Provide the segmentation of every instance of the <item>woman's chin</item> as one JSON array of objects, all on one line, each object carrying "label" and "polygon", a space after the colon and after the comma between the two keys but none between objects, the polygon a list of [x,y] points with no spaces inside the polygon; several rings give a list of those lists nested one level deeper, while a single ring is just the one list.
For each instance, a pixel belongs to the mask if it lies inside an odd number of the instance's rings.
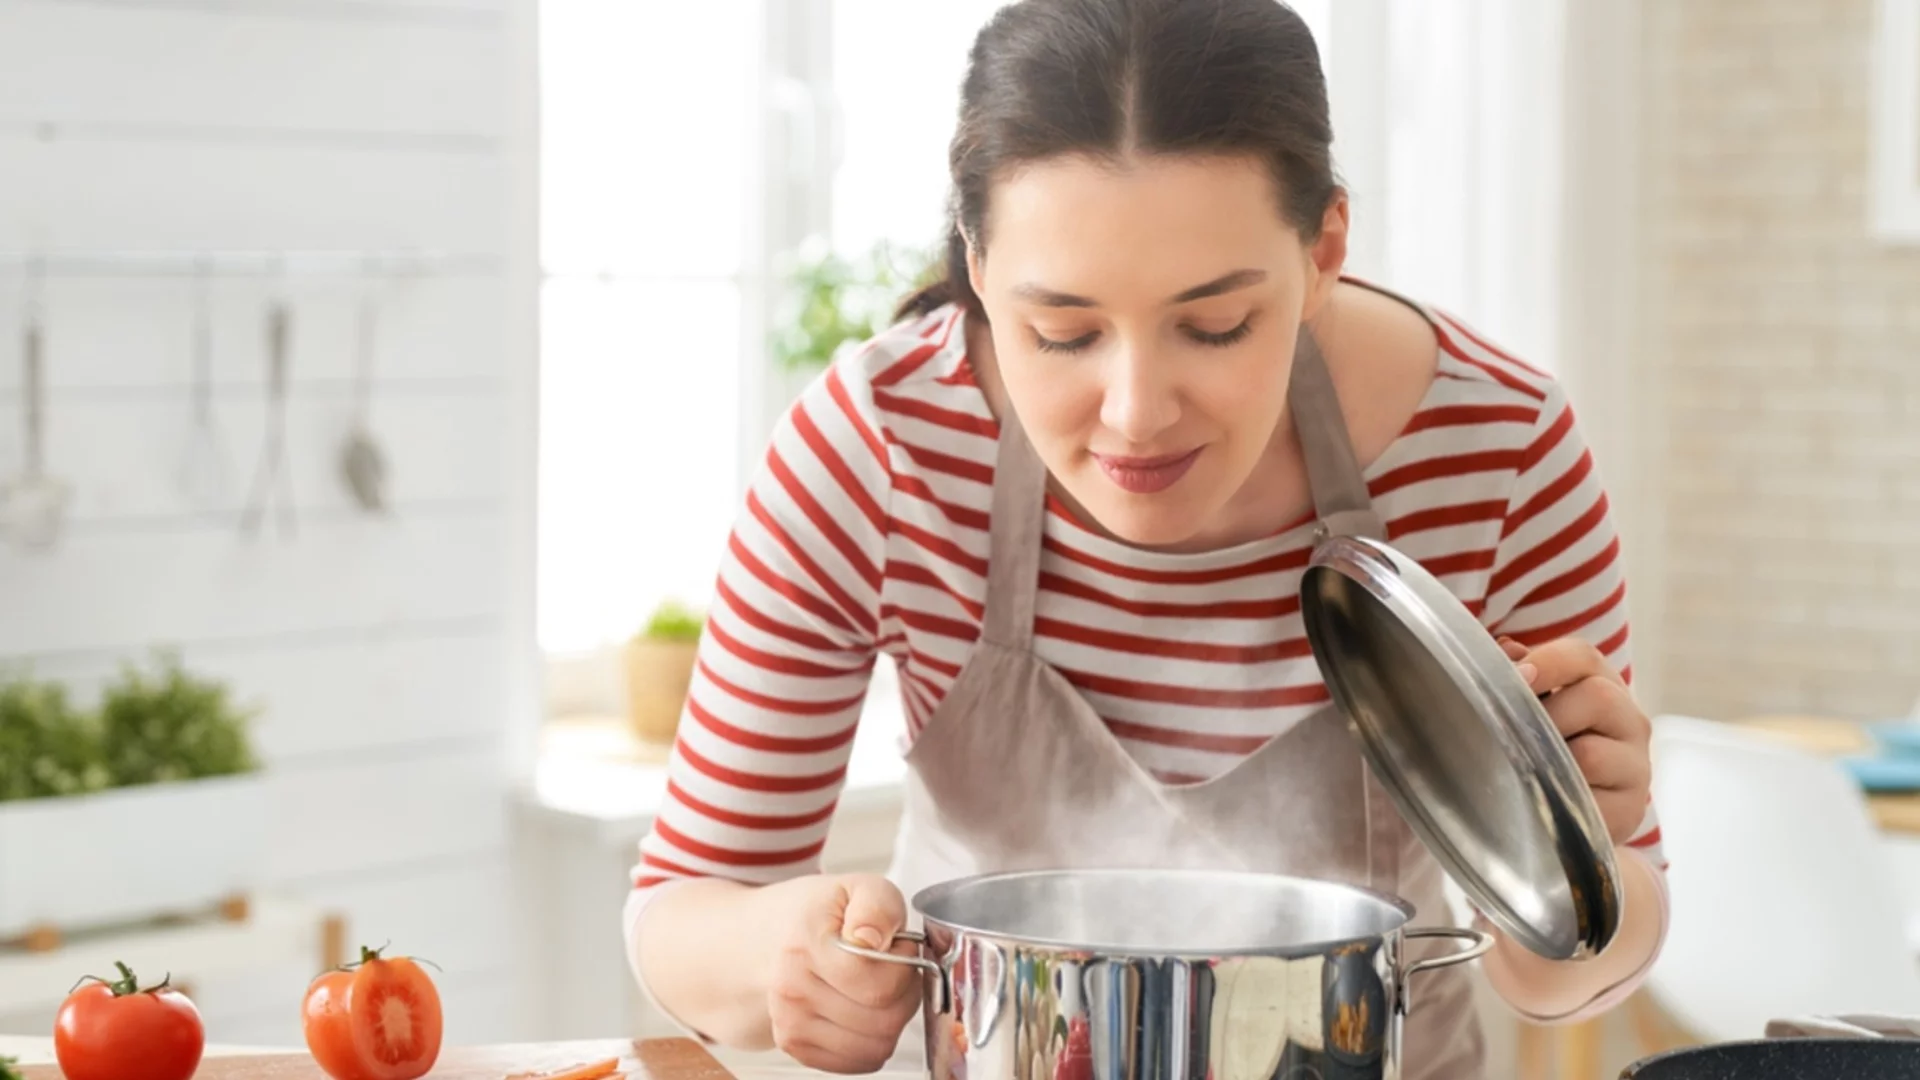
[{"label": "woman's chin", "polygon": [[1144,496],[1120,492],[1100,501],[1100,505],[1088,507],[1101,529],[1123,543],[1146,548],[1172,548],[1191,544],[1199,534],[1204,515],[1194,508],[1191,501],[1169,493]]}]

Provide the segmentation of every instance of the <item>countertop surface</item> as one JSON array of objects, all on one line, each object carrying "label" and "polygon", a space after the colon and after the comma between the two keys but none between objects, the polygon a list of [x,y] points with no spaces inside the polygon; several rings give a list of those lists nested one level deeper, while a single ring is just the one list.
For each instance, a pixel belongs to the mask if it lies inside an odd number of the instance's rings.
[{"label": "countertop surface", "polygon": [[[684,1040],[671,1039],[634,1043],[616,1040],[530,1044],[502,1047],[448,1048],[429,1077],[479,1075],[504,1077],[508,1071],[588,1062],[620,1054],[632,1054],[648,1065],[663,1057],[682,1057],[698,1048]],[[199,1075],[211,1077],[238,1076],[220,1069],[221,1063],[240,1065],[230,1059],[274,1055],[287,1058],[287,1072],[250,1071],[246,1076],[302,1077],[318,1074],[303,1049],[209,1045]],[[751,1054],[715,1049],[712,1056],[737,1080],[803,1080],[820,1075],[778,1054]],[[50,1038],[0,1035],[0,1055],[17,1057],[22,1066],[45,1066],[55,1063]],[[657,1080],[685,1080],[691,1072],[657,1068],[631,1073],[632,1080],[652,1075]],[[889,1070],[874,1074],[882,1080],[917,1080],[921,1072]]]}]

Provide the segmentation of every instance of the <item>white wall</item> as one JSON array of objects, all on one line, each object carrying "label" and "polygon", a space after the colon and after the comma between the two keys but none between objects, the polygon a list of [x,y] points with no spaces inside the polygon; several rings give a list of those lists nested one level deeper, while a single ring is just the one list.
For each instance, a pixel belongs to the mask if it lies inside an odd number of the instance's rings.
[{"label": "white wall", "polygon": [[[505,801],[533,715],[531,648],[532,420],[531,2],[520,0],[0,0],[0,252],[438,250],[476,256],[459,269],[381,288],[374,427],[391,455],[396,512],[381,521],[354,512],[334,468],[353,408],[353,280],[294,276],[284,286],[295,307],[288,456],[300,515],[297,537],[240,538],[234,523],[257,461],[265,419],[262,279],[234,275],[215,287],[217,414],[232,484],[210,512],[189,505],[174,482],[188,446],[191,279],[58,273],[46,279],[49,469],[76,485],[71,522],[57,548],[41,554],[0,546],[0,661],[30,659],[39,673],[89,683],[154,642],[180,644],[190,666],[231,680],[243,697],[266,706],[258,734],[272,774],[273,885],[345,910],[353,936],[440,963],[451,1041],[500,1040],[521,1023],[510,968],[517,962]],[[198,987],[214,1041],[298,1042],[295,1002],[312,971],[287,971],[244,985]],[[17,272],[0,263],[0,476],[21,462]]]}]

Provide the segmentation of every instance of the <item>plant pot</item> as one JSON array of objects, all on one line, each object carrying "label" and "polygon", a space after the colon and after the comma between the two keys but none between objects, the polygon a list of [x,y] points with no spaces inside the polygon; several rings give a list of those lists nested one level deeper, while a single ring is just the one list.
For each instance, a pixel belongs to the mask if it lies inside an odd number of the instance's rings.
[{"label": "plant pot", "polygon": [[0,802],[0,939],[16,938],[42,926],[70,930],[196,911],[257,890],[262,883],[267,851],[268,812],[264,777],[259,773],[121,788],[90,795]]},{"label": "plant pot", "polygon": [[629,642],[624,649],[629,722],[634,735],[642,742],[658,744],[672,742],[689,690],[697,653],[697,643],[638,639]]}]

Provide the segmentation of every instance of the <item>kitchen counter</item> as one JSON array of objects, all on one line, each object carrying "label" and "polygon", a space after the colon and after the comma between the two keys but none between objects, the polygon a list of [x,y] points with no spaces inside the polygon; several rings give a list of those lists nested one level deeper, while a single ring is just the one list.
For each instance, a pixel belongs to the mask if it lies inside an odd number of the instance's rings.
[{"label": "kitchen counter", "polygon": [[[797,1080],[824,1075],[798,1065],[779,1053],[753,1054],[714,1049],[713,1056],[739,1080]],[[14,1056],[24,1065],[47,1065],[55,1062],[51,1038],[0,1035],[0,1056]],[[303,1056],[304,1049],[269,1048],[209,1045],[203,1055],[205,1059],[282,1053]],[[913,1080],[924,1074],[911,1070],[886,1070],[873,1075],[885,1080]],[[584,1048],[580,1056],[590,1060],[591,1053]],[[605,1043],[598,1043],[593,1049],[604,1049]]]}]

